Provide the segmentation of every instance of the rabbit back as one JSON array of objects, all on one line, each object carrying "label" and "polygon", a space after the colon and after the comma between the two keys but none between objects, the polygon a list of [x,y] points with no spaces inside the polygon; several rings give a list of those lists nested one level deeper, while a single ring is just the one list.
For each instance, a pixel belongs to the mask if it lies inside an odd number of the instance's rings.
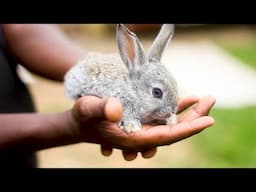
[{"label": "rabbit back", "polygon": [[95,52],[89,52],[87,55],[85,60],[81,60],[79,63],[74,66],[66,73],[64,81],[64,86],[68,97],[74,100],[81,96],[92,95],[100,97],[117,97],[124,104],[129,103],[127,100],[137,97],[133,90],[131,81],[129,77],[129,73],[126,67],[118,54],[103,54]]}]

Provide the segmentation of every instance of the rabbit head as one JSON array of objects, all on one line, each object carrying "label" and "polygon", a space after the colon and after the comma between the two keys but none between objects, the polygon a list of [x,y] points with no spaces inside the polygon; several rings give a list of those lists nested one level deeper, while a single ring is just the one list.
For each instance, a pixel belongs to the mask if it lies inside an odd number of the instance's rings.
[{"label": "rabbit head", "polygon": [[177,112],[177,86],[176,81],[161,61],[162,54],[173,35],[174,31],[174,24],[163,24],[150,49],[147,56],[145,53],[142,45],[136,35],[132,32],[123,24],[117,24],[117,43],[120,55],[122,60],[128,69],[133,88],[138,96],[138,99],[140,103],[139,108],[140,113],[142,122],[145,123],[155,120],[165,120],[173,114]]}]

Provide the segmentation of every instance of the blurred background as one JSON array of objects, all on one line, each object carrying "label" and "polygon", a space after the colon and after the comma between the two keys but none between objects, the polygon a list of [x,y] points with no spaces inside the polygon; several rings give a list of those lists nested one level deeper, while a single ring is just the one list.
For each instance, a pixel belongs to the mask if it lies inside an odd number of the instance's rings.
[{"label": "blurred background", "polygon": [[[178,82],[181,96],[192,95],[204,96],[211,95],[216,97],[216,104],[210,115],[214,117],[216,121],[215,125],[194,136],[169,146],[160,147],[156,156],[150,159],[143,159],[140,155],[136,160],[129,162],[123,160],[120,150],[114,150],[112,156],[106,157],[101,155],[99,146],[92,144],[83,143],[39,151],[39,166],[43,168],[159,168],[217,168],[256,167],[256,51],[256,25],[208,25],[204,24],[190,25],[176,25],[175,33],[163,56],[163,61],[170,72],[174,75]],[[111,24],[61,24],[60,27],[69,37],[89,51],[98,51],[108,53],[117,51],[115,36],[115,25]],[[28,81],[39,112],[58,112],[69,109],[73,103],[65,95],[62,84],[47,80],[34,75],[31,76],[21,69],[24,80]],[[147,51],[152,43],[161,25],[155,24],[128,24],[129,29],[136,33]]]}]

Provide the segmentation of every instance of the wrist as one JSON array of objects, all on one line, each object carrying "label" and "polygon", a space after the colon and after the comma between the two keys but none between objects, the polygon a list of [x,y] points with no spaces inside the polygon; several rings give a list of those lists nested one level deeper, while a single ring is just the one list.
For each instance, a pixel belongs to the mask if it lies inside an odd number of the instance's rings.
[{"label": "wrist", "polygon": [[81,132],[80,132],[78,120],[77,122],[76,120],[72,111],[73,110],[69,110],[67,111],[66,111],[59,115],[63,115],[63,117],[61,118],[65,119],[65,122],[63,126],[65,131],[65,132],[64,136],[65,135],[72,140],[77,141],[75,142],[80,142],[80,136]]},{"label": "wrist", "polygon": [[76,127],[75,122],[71,121],[70,118],[71,115],[69,111],[64,112],[52,114],[40,114],[41,117],[40,120],[26,131],[27,132],[25,141],[22,146],[26,149],[37,150],[45,149],[49,148],[78,143],[78,137],[79,133],[77,131]]}]

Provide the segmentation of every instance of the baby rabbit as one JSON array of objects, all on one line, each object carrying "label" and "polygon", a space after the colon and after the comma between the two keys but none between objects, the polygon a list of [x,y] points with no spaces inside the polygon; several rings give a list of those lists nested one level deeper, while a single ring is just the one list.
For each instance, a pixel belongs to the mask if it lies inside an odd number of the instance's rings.
[{"label": "baby rabbit", "polygon": [[119,123],[119,127],[128,133],[139,131],[143,124],[156,122],[159,123],[168,123],[169,120],[174,117],[177,111],[177,85],[174,78],[160,61],[162,54],[174,32],[174,25],[170,24],[163,24],[147,55],[145,55],[144,50],[136,35],[129,30],[124,24],[118,24],[116,30],[118,50],[119,48],[119,54],[105,54],[94,52],[89,52],[85,59],[79,62],[66,73],[64,80],[64,86],[68,96],[74,100],[82,96],[91,95],[102,97],[115,97],[119,99],[122,104],[124,109],[122,119]]}]

